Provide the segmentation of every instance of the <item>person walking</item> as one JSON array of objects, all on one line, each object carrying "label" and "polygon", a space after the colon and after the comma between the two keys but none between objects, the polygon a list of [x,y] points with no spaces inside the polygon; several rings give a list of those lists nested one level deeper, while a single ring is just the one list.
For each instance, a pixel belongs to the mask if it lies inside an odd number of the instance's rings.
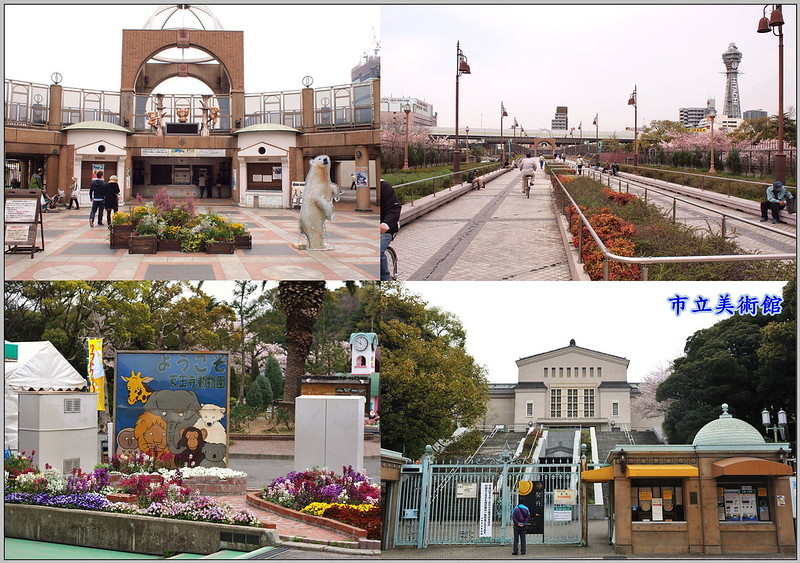
[{"label": "person walking", "polygon": [[577,173],[578,175],[582,175],[582,170],[584,163],[584,162],[581,156],[578,156],[577,160],[576,161]]},{"label": "person walking", "polygon": [[351,183],[350,190],[354,190],[356,187],[356,178],[355,174],[351,174]]},{"label": "person walking", "polygon": [[539,158],[540,168],[542,170],[544,170],[545,162],[544,156],[542,155],[541,154]]},{"label": "person walking", "polygon": [[762,218],[760,222],[766,222],[768,219],[768,211],[772,211],[772,223],[787,223],[780,219],[780,210],[786,206],[788,200],[793,199],[792,195],[783,185],[780,181],[776,181],[773,185],[766,188],[766,198],[760,205]]},{"label": "person walking", "polygon": [[514,508],[512,513],[513,535],[513,548],[512,555],[518,555],[518,542],[520,545],[520,553],[525,556],[526,552],[526,526],[530,519],[530,511],[525,505],[520,503]]},{"label": "person walking", "polygon": [[399,219],[402,206],[392,185],[381,178],[380,186],[380,281],[390,281],[390,274],[385,252],[390,245],[394,237],[399,230]]},{"label": "person walking", "polygon": [[103,171],[98,171],[95,178],[90,185],[89,192],[89,197],[92,202],[92,207],[89,219],[90,227],[94,226],[95,215],[97,214],[98,220],[98,225],[103,225],[102,221],[103,217],[105,201],[106,189],[107,184],[103,179]]},{"label": "person walking", "polygon": [[80,187],[77,178],[73,176],[71,179],[70,191],[70,200],[67,209],[72,209],[72,204],[75,203],[75,208],[79,211],[79,199]]},{"label": "person walking", "polygon": [[118,212],[120,189],[118,183],[118,178],[116,175],[112,175],[109,180],[106,186],[105,205],[105,209],[107,216],[107,223],[109,230],[111,227],[112,214]]},{"label": "person walking", "polygon": [[219,172],[216,176],[215,183],[217,189],[218,197],[218,198],[222,199],[222,177],[220,173]]},{"label": "person walking", "polygon": [[[198,185],[201,199],[204,198],[204,194],[206,193],[207,182],[207,178],[205,175],[201,175],[198,180]],[[209,192],[209,197],[211,197],[210,194]]]}]

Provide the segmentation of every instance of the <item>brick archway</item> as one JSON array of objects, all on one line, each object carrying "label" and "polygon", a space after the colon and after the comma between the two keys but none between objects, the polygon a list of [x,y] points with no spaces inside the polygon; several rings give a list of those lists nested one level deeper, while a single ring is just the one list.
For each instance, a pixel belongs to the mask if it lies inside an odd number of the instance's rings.
[{"label": "brick archway", "polygon": [[533,139],[532,144],[537,154],[541,148],[546,147],[553,152],[556,150],[556,143],[555,138],[551,137],[537,137]]}]

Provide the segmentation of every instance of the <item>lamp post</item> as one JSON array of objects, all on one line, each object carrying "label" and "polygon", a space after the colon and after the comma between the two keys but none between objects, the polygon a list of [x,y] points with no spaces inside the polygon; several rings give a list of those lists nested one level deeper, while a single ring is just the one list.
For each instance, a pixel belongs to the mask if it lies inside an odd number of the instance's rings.
[{"label": "lamp post", "polygon": [[710,161],[711,159],[709,173],[716,173],[715,166],[714,141],[714,123],[716,115],[715,109],[712,106],[709,111],[708,115],[711,125],[711,130]]},{"label": "lamp post", "polygon": [[503,136],[503,118],[508,115],[504,106],[503,102],[501,100],[501,125],[500,129],[501,153],[501,161],[505,162],[505,144]]},{"label": "lamp post", "polygon": [[596,112],[596,115],[594,119],[593,124],[596,128],[596,137],[597,149],[598,159],[600,153],[599,134],[598,115]]},{"label": "lamp post", "polygon": [[406,116],[405,129],[405,142],[404,159],[403,170],[408,170],[409,168],[408,156],[409,140],[409,116],[411,111],[411,107],[409,103],[405,103],[403,110]]},{"label": "lamp post", "polygon": [[778,432],[780,432],[782,439],[786,439],[785,434],[787,426],[787,417],[786,412],[782,409],[777,412],[777,424],[774,426],[770,426],[771,422],[771,413],[765,408],[762,412],[762,424],[764,425],[766,432],[773,431],[774,435],[774,441],[778,443]]},{"label": "lamp post", "polygon": [[512,130],[512,143],[510,152],[513,152],[513,148],[514,148],[516,144],[516,140],[515,136],[518,125],[517,121],[515,116],[514,120],[514,124],[511,126]]},{"label": "lamp post", "polygon": [[469,131],[469,127],[467,126],[465,127],[466,137],[466,157],[465,161],[469,164],[469,141],[468,137]]},{"label": "lamp post", "polygon": [[456,173],[460,172],[460,159],[459,136],[458,122],[459,118],[459,79],[462,74],[470,74],[471,70],[467,62],[467,58],[460,48],[460,42],[457,42],[457,63],[456,86],[455,113],[455,148],[453,156],[453,164],[454,180],[457,176]]},{"label": "lamp post", "polygon": [[778,181],[785,184],[786,174],[786,156],[783,150],[784,138],[783,90],[783,35],[782,28],[784,21],[782,14],[781,4],[772,4],[773,9],[769,18],[766,17],[766,11],[770,4],[764,6],[761,19],[760,19],[757,31],[759,33],[771,33],[777,36],[779,41],[778,60],[778,151],[775,156],[775,174]]},{"label": "lamp post", "polygon": [[635,88],[628,101],[628,105],[633,105],[635,113],[635,128],[634,151],[634,168],[638,170],[638,105],[637,88],[635,84]]}]

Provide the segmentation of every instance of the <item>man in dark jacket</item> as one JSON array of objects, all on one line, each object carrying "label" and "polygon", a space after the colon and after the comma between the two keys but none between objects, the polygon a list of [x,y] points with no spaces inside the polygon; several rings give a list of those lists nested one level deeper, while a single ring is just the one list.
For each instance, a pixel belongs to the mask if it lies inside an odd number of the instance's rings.
[{"label": "man in dark jacket", "polygon": [[389,281],[390,277],[385,251],[390,245],[392,240],[399,229],[399,220],[401,209],[401,205],[394,189],[388,182],[381,180],[380,183],[380,237],[380,277],[381,281]]},{"label": "man in dark jacket", "polygon": [[90,227],[94,227],[94,219],[97,212],[98,214],[98,225],[102,226],[103,224],[102,220],[103,218],[105,202],[105,198],[107,190],[107,185],[103,178],[103,171],[98,171],[95,179],[93,179],[89,189],[89,197],[92,202],[92,207],[89,220]]},{"label": "man in dark jacket", "polygon": [[512,555],[517,555],[518,551],[517,547],[519,541],[521,549],[521,554],[526,555],[526,527],[530,517],[530,510],[523,504],[519,504],[513,509],[512,516],[512,521],[514,534]]}]

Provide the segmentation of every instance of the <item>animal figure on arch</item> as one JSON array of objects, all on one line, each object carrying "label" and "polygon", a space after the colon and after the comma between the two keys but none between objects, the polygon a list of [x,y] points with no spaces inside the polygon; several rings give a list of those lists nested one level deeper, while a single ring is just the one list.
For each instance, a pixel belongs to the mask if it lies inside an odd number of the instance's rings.
[{"label": "animal figure on arch", "polygon": [[138,401],[144,404],[153,393],[152,389],[148,386],[146,384],[154,380],[152,377],[142,377],[140,372],[134,372],[132,369],[130,377],[121,376],[121,379],[125,381],[127,385],[128,395],[127,401],[129,405],[133,405]]},{"label": "animal figure on arch", "polygon": [[299,223],[300,231],[307,239],[309,250],[323,250],[327,248],[324,242],[325,232],[325,220],[333,219],[334,213],[333,201],[338,201],[340,196],[339,186],[331,181],[330,177],[331,159],[326,155],[318,155],[310,161],[310,167],[303,190],[303,198],[300,210],[300,219]]}]

